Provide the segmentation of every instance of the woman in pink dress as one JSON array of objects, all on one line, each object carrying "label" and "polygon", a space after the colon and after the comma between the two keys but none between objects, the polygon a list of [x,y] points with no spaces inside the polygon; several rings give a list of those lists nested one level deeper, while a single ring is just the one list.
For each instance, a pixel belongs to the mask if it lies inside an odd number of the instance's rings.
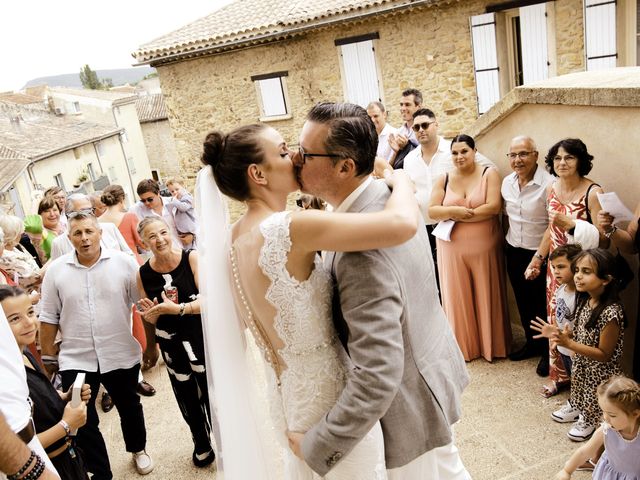
[{"label": "woman in pink dress", "polygon": [[[580,139],[564,139],[552,146],[544,160],[549,172],[557,178],[549,188],[547,199],[547,207],[549,214],[549,227],[537,251],[550,253],[558,247],[568,242],[568,235],[572,235],[576,224],[575,220],[585,220],[595,224],[601,207],[596,194],[604,192],[598,185],[585,176],[592,170],[593,156],[588,153],[586,145]],[[549,397],[555,395],[560,389],[569,385],[570,381],[556,347],[550,347],[549,374],[550,382],[542,388],[542,396]],[[547,321],[555,324],[555,313],[556,309],[555,294],[558,284],[549,265],[546,272],[547,286]],[[603,236],[601,246],[605,245],[607,241]]]},{"label": "woman in pink dress", "polygon": [[495,169],[478,165],[475,160],[475,141],[468,135],[459,135],[452,140],[451,149],[454,170],[438,179],[434,186],[429,209],[429,216],[438,221],[455,221],[449,241],[437,239],[438,264],[443,306],[466,362],[481,357],[487,360],[506,357],[511,340],[511,331],[506,307],[505,268],[502,250],[503,236],[498,217],[501,211],[500,176]]}]

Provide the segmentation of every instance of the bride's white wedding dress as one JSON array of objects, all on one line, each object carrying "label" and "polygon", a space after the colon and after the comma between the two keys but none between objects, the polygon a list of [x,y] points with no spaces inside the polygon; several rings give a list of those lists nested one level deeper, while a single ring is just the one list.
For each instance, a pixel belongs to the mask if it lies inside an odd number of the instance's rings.
[{"label": "bride's white wedding dress", "polygon": [[[305,432],[314,426],[336,402],[344,387],[346,374],[342,347],[337,337],[331,317],[332,287],[331,274],[324,269],[320,257],[316,256],[315,267],[307,280],[299,281],[290,275],[286,267],[291,244],[289,232],[290,212],[279,212],[268,217],[257,228],[238,237],[232,246],[231,259],[235,285],[235,298],[239,313],[249,328],[268,365],[269,403],[276,429]],[[366,437],[323,478],[333,480],[377,480],[386,478],[383,441],[380,425],[376,424]],[[307,465],[285,448],[285,480],[310,480],[320,478]]]}]

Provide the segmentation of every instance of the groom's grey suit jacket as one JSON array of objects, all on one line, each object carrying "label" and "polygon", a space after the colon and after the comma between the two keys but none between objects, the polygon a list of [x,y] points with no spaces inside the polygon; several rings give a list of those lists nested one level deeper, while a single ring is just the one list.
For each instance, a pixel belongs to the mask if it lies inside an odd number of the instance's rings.
[{"label": "groom's grey suit jacket", "polygon": [[[452,441],[450,426],[459,419],[461,395],[469,380],[464,360],[439,302],[432,257],[426,230],[420,227],[418,232],[411,240],[397,247],[360,252],[327,254],[325,264],[330,267],[337,283],[334,298],[334,321],[350,359],[347,383],[335,406],[304,437],[302,449],[306,462],[320,475],[324,475],[361,440],[379,418],[383,429],[387,469],[405,465],[424,453]],[[349,209],[352,213],[382,210],[390,193],[384,182],[371,182]]]}]

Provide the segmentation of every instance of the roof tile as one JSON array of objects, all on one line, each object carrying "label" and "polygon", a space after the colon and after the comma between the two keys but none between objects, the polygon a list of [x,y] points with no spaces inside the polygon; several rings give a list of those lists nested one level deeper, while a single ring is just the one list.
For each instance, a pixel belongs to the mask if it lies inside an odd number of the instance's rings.
[{"label": "roof tile", "polygon": [[168,118],[166,108],[162,94],[150,94],[148,95],[143,95],[138,98],[136,102],[136,109],[140,123],[148,122],[167,119]]}]

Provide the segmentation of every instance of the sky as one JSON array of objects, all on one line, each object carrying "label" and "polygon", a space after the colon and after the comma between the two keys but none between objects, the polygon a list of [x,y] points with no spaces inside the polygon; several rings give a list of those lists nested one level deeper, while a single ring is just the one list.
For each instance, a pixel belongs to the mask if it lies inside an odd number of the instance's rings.
[{"label": "sky", "polygon": [[2,3],[3,26],[0,30],[0,91],[17,90],[30,80],[38,77],[78,72],[83,65],[87,64],[94,70],[130,67],[135,62],[131,55],[139,46],[211,13],[233,0],[104,0],[100,1],[82,0],[10,0]]}]

